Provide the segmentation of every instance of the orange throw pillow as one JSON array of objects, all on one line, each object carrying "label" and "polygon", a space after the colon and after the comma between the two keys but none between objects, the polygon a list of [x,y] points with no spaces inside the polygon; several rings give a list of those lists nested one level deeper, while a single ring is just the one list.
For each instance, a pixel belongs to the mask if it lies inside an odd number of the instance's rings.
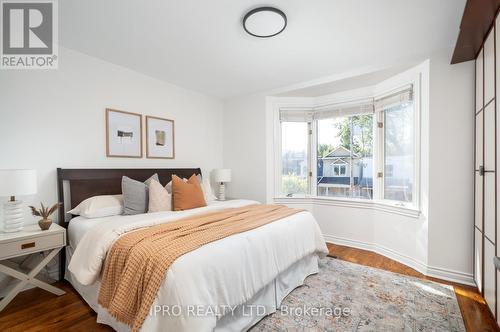
[{"label": "orange throw pillow", "polygon": [[207,206],[204,196],[204,194],[198,179],[194,173],[188,180],[189,181],[185,182],[179,177],[175,175],[172,176],[172,187],[173,203],[174,211],[179,211],[202,207]]}]

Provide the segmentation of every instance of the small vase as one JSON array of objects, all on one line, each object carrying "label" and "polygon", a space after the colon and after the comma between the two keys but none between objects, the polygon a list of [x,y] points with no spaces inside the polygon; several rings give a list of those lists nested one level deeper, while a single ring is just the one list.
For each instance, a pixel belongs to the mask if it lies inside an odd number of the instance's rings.
[{"label": "small vase", "polygon": [[52,223],[52,220],[48,219],[43,219],[38,222],[39,226],[40,227],[42,231],[47,230],[49,229]]}]

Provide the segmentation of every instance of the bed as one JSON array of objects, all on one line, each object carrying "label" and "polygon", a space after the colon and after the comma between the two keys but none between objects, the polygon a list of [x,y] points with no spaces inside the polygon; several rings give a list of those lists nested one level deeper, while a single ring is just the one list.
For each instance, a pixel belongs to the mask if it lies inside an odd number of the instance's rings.
[{"label": "bed", "polygon": [[[327,254],[327,249],[317,223],[309,212],[303,211],[249,231],[231,236],[205,245],[178,258],[169,268],[148,315],[142,326],[141,331],[244,331],[249,329],[262,318],[276,310],[286,295],[302,284],[306,277],[318,272],[318,257]],[[97,195],[121,193],[121,177],[125,175],[143,181],[156,172],[164,186],[174,174],[183,177],[201,173],[201,169],[136,169],[90,170],[58,169],[58,184],[60,201],[64,202],[60,212],[67,217],[60,222],[67,227],[69,244],[66,248],[65,257],[61,262],[65,277],[97,314],[97,321],[110,326],[117,331],[130,331],[129,327],[113,318],[97,302],[100,283],[99,274],[106,257],[106,253],[120,236],[136,229],[168,222],[193,215],[256,204],[257,202],[248,200],[214,201],[205,207],[184,211],[170,211],[128,216],[118,216],[90,219],[80,217],[72,218],[64,213],[86,198]],[[67,268],[71,261],[71,271]]]}]

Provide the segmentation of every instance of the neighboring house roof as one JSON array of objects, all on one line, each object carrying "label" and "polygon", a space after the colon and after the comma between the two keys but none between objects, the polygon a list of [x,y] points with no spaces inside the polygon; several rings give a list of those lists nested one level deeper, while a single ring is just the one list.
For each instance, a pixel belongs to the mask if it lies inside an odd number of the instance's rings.
[{"label": "neighboring house roof", "polygon": [[[339,146],[330,152],[329,154],[322,158],[322,159],[331,158],[346,157],[350,157],[351,155],[351,151],[348,149],[342,146]],[[353,157],[357,158],[359,156],[355,153],[353,153]]]}]

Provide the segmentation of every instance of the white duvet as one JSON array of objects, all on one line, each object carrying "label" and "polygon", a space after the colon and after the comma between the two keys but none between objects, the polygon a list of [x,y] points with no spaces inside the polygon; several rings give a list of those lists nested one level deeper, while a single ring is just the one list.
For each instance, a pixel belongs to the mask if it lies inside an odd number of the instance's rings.
[{"label": "white duvet", "polygon": [[[323,255],[328,252],[318,224],[309,212],[301,212],[244,233],[234,235],[206,245],[177,259],[168,270],[155,302],[168,308],[173,305],[183,308],[205,308],[214,307],[223,308],[243,304],[290,266],[308,255],[315,253]],[[68,267],[74,278],[83,285],[90,285],[98,281],[102,267],[108,251],[119,236],[135,229],[168,222],[191,215],[257,203],[249,200],[234,200],[225,202],[218,202],[202,208],[179,212],[164,212],[130,216],[120,216],[103,218],[98,222],[92,221],[94,225],[80,238],[71,241],[71,223],[70,226],[70,244],[76,246]],[[178,315],[148,317],[143,326],[143,331],[153,321],[161,320],[161,324],[153,324],[167,331],[212,331],[216,324],[216,317],[208,315],[196,317],[184,310]]]}]

